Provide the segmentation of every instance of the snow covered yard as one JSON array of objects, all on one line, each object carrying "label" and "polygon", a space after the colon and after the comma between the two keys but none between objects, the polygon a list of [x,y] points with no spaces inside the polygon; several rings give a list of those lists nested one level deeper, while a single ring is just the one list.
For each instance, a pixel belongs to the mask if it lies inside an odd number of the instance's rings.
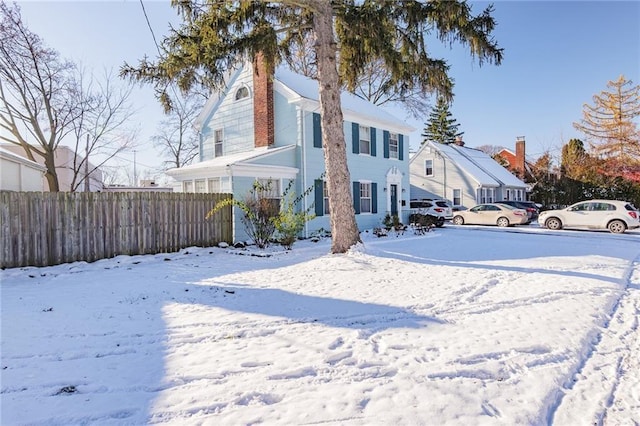
[{"label": "snow covered yard", "polygon": [[45,268],[19,268],[1,271],[1,425],[138,424],[348,424],[363,425],[412,424],[592,424],[623,425],[640,423],[640,231],[617,236],[598,232],[551,232],[534,228],[504,229],[447,226],[425,235],[378,238],[363,233],[364,246],[344,255],[328,255],[329,241],[296,243],[293,251],[265,257],[244,256],[219,248],[192,248],[173,254],[113,258],[89,264],[80,262]]}]

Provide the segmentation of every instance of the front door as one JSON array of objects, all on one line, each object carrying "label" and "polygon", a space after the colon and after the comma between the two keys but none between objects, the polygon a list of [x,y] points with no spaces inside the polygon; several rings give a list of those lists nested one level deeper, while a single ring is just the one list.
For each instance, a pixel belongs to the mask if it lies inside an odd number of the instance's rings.
[{"label": "front door", "polygon": [[390,201],[391,215],[397,215],[398,213],[398,185],[394,184],[390,184]]}]

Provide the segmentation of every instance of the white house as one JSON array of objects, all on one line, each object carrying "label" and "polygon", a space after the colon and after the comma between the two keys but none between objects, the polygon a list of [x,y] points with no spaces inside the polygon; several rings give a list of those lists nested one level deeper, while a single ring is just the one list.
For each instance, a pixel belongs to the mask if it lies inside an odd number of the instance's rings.
[{"label": "white house", "polygon": [[[255,65],[247,63],[231,74],[225,90],[209,99],[197,121],[201,134],[199,163],[168,171],[169,175],[179,182],[179,189],[186,192],[230,192],[238,199],[246,198],[255,181],[271,180],[275,185],[273,193],[276,197],[293,180],[296,194],[302,194],[307,188],[314,188],[302,201],[302,209],[312,207],[317,217],[309,222],[304,231],[305,237],[320,229],[330,230],[328,196],[324,178],[325,166],[322,146],[317,82],[280,67],[271,77],[259,60]],[[341,98],[344,118],[344,133],[347,143],[347,154],[357,223],[361,230],[380,226],[384,217],[388,212],[407,219],[409,194],[408,135],[414,129],[375,105],[348,93],[343,93]],[[235,208],[234,223],[234,240],[241,240],[247,238],[239,220],[242,213]]]},{"label": "white house", "polygon": [[505,200],[526,200],[528,185],[514,175],[485,153],[477,149],[465,147],[463,142],[460,140],[452,144],[443,144],[430,142],[424,143],[410,161],[411,199],[430,198],[440,198],[448,200],[455,206],[462,206],[469,208],[481,203]]},{"label": "white house", "polygon": [[46,186],[44,175],[46,171],[45,167],[33,161],[0,147],[0,190],[21,191],[34,191],[43,192]]},{"label": "white house", "polygon": [[[83,159],[70,148],[63,145],[59,145],[54,152],[54,158],[58,178],[59,190],[64,192],[71,191],[74,174],[74,161],[78,163]],[[89,190],[93,192],[103,190],[103,180],[102,173],[99,169],[93,170],[94,166],[89,163]],[[6,143],[0,145],[0,148],[26,158],[25,150],[21,146],[14,144]],[[37,163],[44,166],[44,159],[40,156],[34,156]],[[82,182],[76,191],[84,191],[84,185]],[[78,179],[82,179],[84,172],[82,169],[78,174]],[[45,178],[45,191],[50,190]]]}]

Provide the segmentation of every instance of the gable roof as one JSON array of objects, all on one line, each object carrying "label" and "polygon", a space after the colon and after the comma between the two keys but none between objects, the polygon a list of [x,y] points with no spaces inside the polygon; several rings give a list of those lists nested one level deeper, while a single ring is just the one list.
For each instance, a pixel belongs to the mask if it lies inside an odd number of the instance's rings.
[{"label": "gable roof", "polygon": [[485,153],[477,149],[460,146],[453,144],[444,144],[429,142],[422,145],[419,151],[412,157],[411,161],[419,157],[419,154],[425,149],[430,148],[435,150],[454,163],[475,180],[479,185],[490,187],[506,186],[524,188],[528,185],[519,179]]},{"label": "gable roof", "polygon": [[[375,126],[383,125],[390,130],[408,133],[413,132],[415,129],[378,106],[347,91],[341,91],[341,102],[344,119],[348,121]],[[292,103],[298,103],[306,106],[310,109],[315,109],[320,112],[318,81],[293,72],[286,67],[280,65],[276,70],[275,75],[276,83],[274,87]]]},{"label": "gable roof", "polygon": [[[407,134],[413,132],[415,129],[378,106],[346,91],[342,91],[341,100],[344,120],[369,125],[374,127],[382,125],[387,129],[395,132]],[[291,103],[299,104],[309,110],[320,111],[318,81],[290,71],[286,66],[281,65],[276,68],[274,79],[274,89],[284,96]],[[252,66],[250,62],[245,62],[241,67],[229,71],[226,79],[227,85],[225,89],[212,93],[194,123],[195,127],[200,127],[217,107],[228,92],[229,88],[244,69]]]}]

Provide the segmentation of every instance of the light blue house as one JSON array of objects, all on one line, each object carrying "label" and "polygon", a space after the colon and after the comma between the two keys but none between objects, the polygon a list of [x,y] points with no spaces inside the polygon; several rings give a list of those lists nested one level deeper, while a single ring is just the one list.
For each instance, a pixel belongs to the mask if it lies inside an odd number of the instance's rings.
[{"label": "light blue house", "polygon": [[[177,190],[185,192],[231,192],[237,200],[247,197],[256,180],[261,182],[272,181],[273,198],[280,196],[291,180],[297,195],[312,187],[312,191],[301,203],[301,209],[311,208],[317,217],[307,224],[302,236],[307,237],[321,229],[330,230],[327,186],[324,180],[325,165],[322,145],[317,82],[280,67],[271,78],[260,63],[254,66],[248,63],[230,75],[226,89],[210,98],[198,118],[196,124],[201,133],[199,163],[167,171],[177,182]],[[362,230],[378,227],[387,213],[397,214],[405,223],[409,213],[409,143],[407,135],[414,129],[377,106],[348,93],[342,93],[342,103],[348,162],[352,183],[352,193],[358,226]],[[242,212],[234,208],[234,241],[242,241],[248,239],[241,222]]]}]

